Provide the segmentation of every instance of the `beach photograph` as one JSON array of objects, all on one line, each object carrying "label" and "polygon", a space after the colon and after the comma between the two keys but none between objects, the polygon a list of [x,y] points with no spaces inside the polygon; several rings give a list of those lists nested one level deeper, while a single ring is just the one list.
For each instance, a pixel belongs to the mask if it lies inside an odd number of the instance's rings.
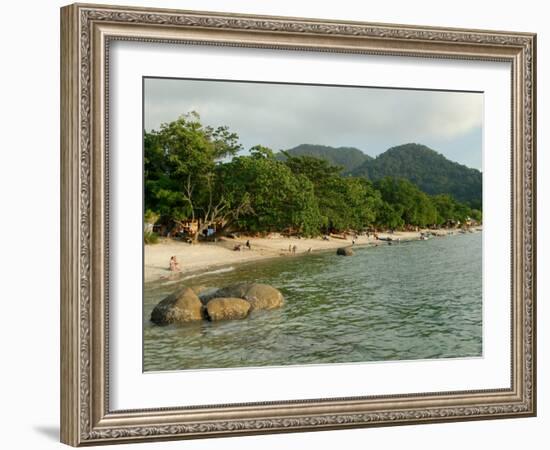
[{"label": "beach photograph", "polygon": [[144,77],[143,86],[143,371],[244,368],[483,357],[482,241],[483,234],[482,168],[483,162],[483,93],[375,87]]}]

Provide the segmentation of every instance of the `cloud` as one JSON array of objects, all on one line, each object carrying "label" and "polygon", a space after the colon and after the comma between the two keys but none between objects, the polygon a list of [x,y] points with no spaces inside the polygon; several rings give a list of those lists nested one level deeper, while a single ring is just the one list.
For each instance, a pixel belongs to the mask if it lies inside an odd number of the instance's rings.
[{"label": "cloud", "polygon": [[[237,82],[160,79],[145,79],[145,129],[158,129],[161,123],[170,121],[191,110],[197,111],[206,125],[226,125],[238,133],[245,149],[260,143],[276,150],[290,148],[301,143],[313,143],[337,146],[355,146],[374,156],[391,146],[409,142],[438,142],[437,150],[444,154],[446,146],[453,149],[454,159],[462,153],[455,151],[464,138],[464,164],[481,166],[481,135],[483,108],[483,94],[475,93],[349,87],[316,86]],[[471,136],[480,136],[477,140]]]}]

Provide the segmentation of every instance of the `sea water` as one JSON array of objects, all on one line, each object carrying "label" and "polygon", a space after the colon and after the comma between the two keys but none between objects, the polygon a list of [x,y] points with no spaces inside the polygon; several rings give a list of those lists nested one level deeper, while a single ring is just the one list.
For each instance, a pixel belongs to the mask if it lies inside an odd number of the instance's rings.
[{"label": "sea water", "polygon": [[[143,312],[143,367],[146,371],[275,366],[426,359],[482,357],[482,232],[477,232],[415,241],[354,248],[355,255],[350,257],[337,256],[334,251],[276,258],[260,262],[245,263],[184,279],[177,283],[165,280],[145,284]],[[285,305],[279,309],[268,311],[254,311],[244,320],[213,322],[206,321],[162,327],[153,325],[149,320],[152,309],[159,301],[182,285],[224,286],[242,282],[267,283],[281,290],[285,298]]]}]

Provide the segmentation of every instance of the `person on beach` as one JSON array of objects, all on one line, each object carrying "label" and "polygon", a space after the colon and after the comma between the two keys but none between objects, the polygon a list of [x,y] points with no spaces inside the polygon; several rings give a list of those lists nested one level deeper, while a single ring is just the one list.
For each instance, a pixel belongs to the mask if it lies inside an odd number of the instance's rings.
[{"label": "person on beach", "polygon": [[170,259],[169,270],[173,272],[180,272],[181,270],[179,264],[179,263],[176,258],[176,256],[172,256]]},{"label": "person on beach", "polygon": [[251,249],[251,245],[249,240],[247,240],[245,246],[246,244],[246,246],[250,251]]},{"label": "person on beach", "polygon": [[290,254],[292,251],[292,246],[293,245],[289,244],[289,247],[288,250]]},{"label": "person on beach", "polygon": [[297,251],[297,247],[295,244],[292,248],[292,254],[295,255]]}]

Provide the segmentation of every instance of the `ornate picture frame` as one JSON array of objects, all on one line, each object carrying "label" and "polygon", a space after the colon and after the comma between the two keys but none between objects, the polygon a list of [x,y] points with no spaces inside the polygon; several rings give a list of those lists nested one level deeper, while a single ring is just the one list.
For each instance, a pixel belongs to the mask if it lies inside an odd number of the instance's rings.
[{"label": "ornate picture frame", "polygon": [[[532,416],[536,414],[536,36],[529,33],[441,28],[218,13],[75,4],[61,8],[61,438],[62,442],[74,446],[159,440],[318,430]],[[108,220],[109,152],[108,69],[110,44],[118,40],[165,43],[199,43],[204,45],[379,55],[458,59],[468,61],[503,61],[511,64],[512,133],[511,214],[512,279],[511,318],[511,384],[509,388],[472,391],[414,393],[400,395],[280,401],[220,405],[115,411],[109,407],[109,257]]]}]

